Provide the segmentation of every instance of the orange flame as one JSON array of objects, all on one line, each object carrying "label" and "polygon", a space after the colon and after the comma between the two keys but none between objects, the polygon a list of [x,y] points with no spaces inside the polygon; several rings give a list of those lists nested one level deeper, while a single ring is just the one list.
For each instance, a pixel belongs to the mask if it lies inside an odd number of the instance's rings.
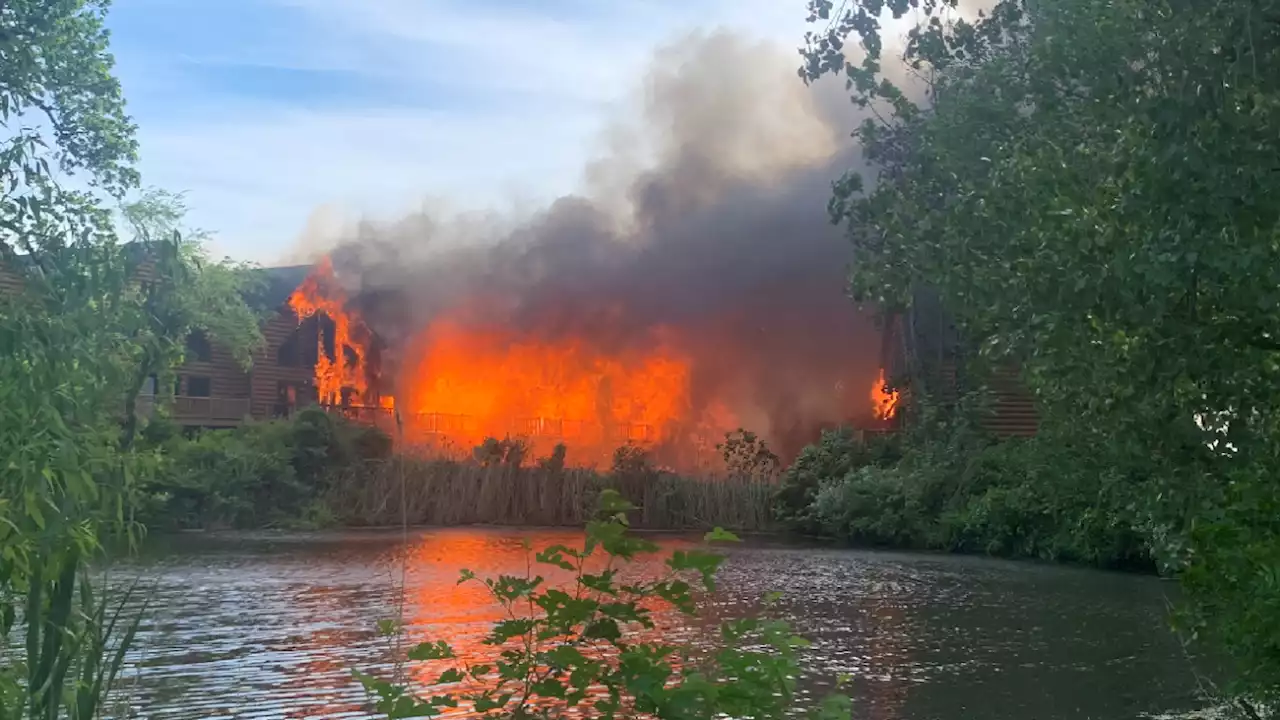
[{"label": "orange flame", "polygon": [[[324,332],[316,333],[317,357],[315,368],[315,383],[320,402],[324,404],[341,404],[344,399],[352,404],[360,405],[373,400],[368,386],[367,345],[370,335],[359,315],[346,308],[347,298],[335,278],[331,261],[326,257],[313,270],[299,287],[291,294],[288,303],[297,315],[299,323],[317,314],[324,314],[333,324],[332,340],[333,356],[327,355]],[[388,396],[380,399],[381,407],[394,407],[394,399]]]},{"label": "orange flame", "polygon": [[[487,438],[518,438],[526,442],[533,457],[547,457],[558,442],[566,445],[569,466],[608,466],[617,447],[629,444],[659,450],[654,459],[665,465],[684,468],[714,466],[720,456],[715,444],[746,421],[768,434],[767,420],[760,426],[761,409],[724,396],[694,398],[695,360],[684,349],[680,333],[669,328],[652,328],[649,343],[622,350],[606,348],[583,336],[541,340],[517,329],[472,324],[463,307],[430,323],[397,350],[399,371],[395,381],[396,396],[382,393],[389,378],[377,378],[371,349],[373,336],[337,282],[330,259],[323,259],[288,299],[300,322],[320,314],[330,321],[318,326],[315,383],[320,403],[378,407],[377,418],[398,412],[410,442],[468,453]],[[882,369],[871,389],[871,415],[882,421],[894,417],[900,394],[889,390]],[[853,417],[867,418],[866,405],[844,395],[841,403]]]},{"label": "orange flame", "polygon": [[900,398],[899,391],[889,391],[883,368],[881,369],[876,380],[871,389],[870,396],[875,417],[882,420],[887,420],[893,418],[897,411]]},{"label": "orange flame", "polygon": [[649,446],[671,440],[688,427],[683,422],[691,412],[690,391],[691,363],[676,350],[662,345],[643,352],[609,354],[578,338],[554,342],[528,340],[506,331],[469,329],[447,319],[429,325],[413,344],[413,360],[406,364],[397,388],[410,413],[410,431],[436,436],[465,447],[476,446],[487,437],[524,436],[539,454],[546,454],[557,441],[566,443],[572,465],[608,464],[615,448],[628,443]]}]

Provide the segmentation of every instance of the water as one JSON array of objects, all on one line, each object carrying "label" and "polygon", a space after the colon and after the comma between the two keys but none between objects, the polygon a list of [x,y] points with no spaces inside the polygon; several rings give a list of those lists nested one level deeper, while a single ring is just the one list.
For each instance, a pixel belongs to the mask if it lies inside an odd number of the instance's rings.
[{"label": "water", "polygon": [[[967,558],[835,550],[756,540],[728,550],[719,592],[705,604],[705,617],[684,626],[684,637],[699,642],[717,619],[755,612],[765,591],[784,592],[779,608],[813,644],[804,661],[817,678],[848,672],[856,717],[879,720],[1068,719],[1124,720],[1198,708],[1193,671],[1166,625],[1166,584],[1154,578]],[[476,642],[497,614],[480,589],[455,583],[463,566],[485,575],[525,573],[525,539],[537,549],[553,543],[580,544],[578,532],[462,528],[412,532],[404,546],[400,532],[358,532],[306,535],[195,535],[164,539],[114,575],[116,579],[139,574],[152,592],[153,609],[132,658],[136,671],[122,687],[136,718],[366,718],[363,692],[351,679],[351,670],[385,667],[390,650],[374,629],[378,619],[395,615],[404,572],[404,615],[413,639],[447,639],[467,658],[484,654]],[[663,546],[688,545],[687,538],[661,537]]]}]

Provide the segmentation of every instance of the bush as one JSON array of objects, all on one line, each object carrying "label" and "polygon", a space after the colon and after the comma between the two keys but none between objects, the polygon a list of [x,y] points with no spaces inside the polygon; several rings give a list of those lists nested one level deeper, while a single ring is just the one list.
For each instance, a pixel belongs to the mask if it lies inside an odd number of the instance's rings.
[{"label": "bush", "polygon": [[851,542],[880,546],[913,547],[924,546],[928,509],[921,507],[917,484],[910,481],[899,467],[879,467],[867,465],[853,469],[843,478],[821,483],[813,501],[813,516],[818,519],[824,532]]},{"label": "bush", "polygon": [[806,449],[784,475],[784,485],[778,496],[777,513],[791,525],[858,544],[940,550],[1070,562],[1110,568],[1153,570],[1150,550],[1132,512],[1135,481],[1092,461],[1087,451],[1050,436],[996,441],[984,437],[965,422],[951,422],[919,427],[901,438],[884,440],[880,447],[856,443],[848,432],[825,433],[821,442]]},{"label": "bush", "polygon": [[821,522],[813,516],[815,499],[820,485],[824,480],[841,480],[854,470],[866,466],[884,467],[897,462],[901,458],[898,438],[888,435],[874,435],[868,438],[858,438],[847,426],[823,432],[818,442],[803,449],[799,456],[783,473],[781,485],[774,498],[775,514],[779,520],[794,531],[812,534],[822,532]]},{"label": "bush", "polygon": [[315,506],[323,498],[335,470],[368,461],[385,460],[391,455],[391,439],[378,429],[349,422],[314,408],[301,411],[291,419],[248,424],[235,429],[202,431],[188,440],[163,427],[153,432],[148,424],[141,437],[154,443],[161,457],[161,472],[146,486],[143,501],[147,523],[154,527],[252,527],[298,523],[317,526],[335,514]]}]

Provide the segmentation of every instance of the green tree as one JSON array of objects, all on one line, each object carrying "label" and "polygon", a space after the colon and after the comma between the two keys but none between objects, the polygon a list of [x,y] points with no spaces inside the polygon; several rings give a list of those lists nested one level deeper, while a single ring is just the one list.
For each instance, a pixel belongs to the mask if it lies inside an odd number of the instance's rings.
[{"label": "green tree", "polygon": [[126,400],[126,444],[131,442],[137,427],[136,400],[146,379],[155,376],[157,394],[163,396],[160,388],[173,388],[172,370],[185,359],[186,341],[195,330],[230,351],[247,370],[254,354],[265,342],[260,329],[261,316],[245,300],[261,283],[252,266],[227,259],[213,261],[207,250],[210,232],[183,227],[187,209],[183,195],[149,187],[138,197],[121,205],[120,216],[133,241],[153,264],[153,282],[143,284],[140,291],[141,320],[133,337],[142,350]]},{"label": "green tree", "polygon": [[[1280,559],[1280,534],[1260,508],[1276,496],[1280,464],[1280,427],[1270,408],[1280,401],[1279,244],[1280,128],[1280,3],[1268,0],[1203,3],[1137,0],[1000,1],[984,16],[964,19],[952,0],[854,0],[838,10],[826,0],[811,0],[811,19],[827,29],[809,36],[802,77],[843,72],[858,104],[873,111],[858,133],[877,174],[841,180],[831,205],[835,219],[847,225],[856,256],[852,284],[858,297],[891,305],[908,301],[916,287],[932,287],[988,356],[1020,362],[1041,403],[1045,425],[1072,437],[1138,485],[1144,529],[1169,568],[1180,571],[1190,594],[1184,625],[1193,636],[1214,635],[1239,661],[1242,692],[1273,701],[1280,683],[1280,616],[1268,610],[1280,602],[1280,586],[1271,570]],[[885,13],[918,19],[906,40],[903,63],[912,82],[894,82],[884,65],[880,20]]]},{"label": "green tree", "polygon": [[[125,112],[120,84],[112,73],[114,61],[108,50],[104,20],[106,0],[10,0],[0,7],[0,124],[8,138],[0,144],[0,232],[0,248],[10,257],[15,249],[52,251],[70,244],[91,242],[109,231],[109,216],[95,200],[95,190],[119,197],[137,184],[135,127]],[[88,191],[65,190],[58,179],[78,176]]]},{"label": "green tree", "polygon": [[[130,520],[130,504],[139,477],[151,469],[151,458],[121,445],[121,404],[146,358],[144,349],[153,334],[146,289],[135,282],[138,257],[119,242],[111,207],[137,185],[135,128],[126,114],[104,27],[105,0],[8,0],[0,3],[0,128],[0,261],[23,278],[23,291],[0,298],[0,454],[5,468],[0,477],[0,718],[96,718],[135,627],[108,612],[105,599],[95,594],[86,570],[107,539],[132,540],[137,528]],[[19,622],[25,642],[11,642]],[[167,282],[172,264],[162,264],[161,278]]]}]

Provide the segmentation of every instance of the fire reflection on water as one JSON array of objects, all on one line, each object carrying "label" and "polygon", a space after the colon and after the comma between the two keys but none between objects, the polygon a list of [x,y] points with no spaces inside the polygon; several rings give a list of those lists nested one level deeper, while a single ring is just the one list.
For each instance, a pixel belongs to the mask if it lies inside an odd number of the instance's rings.
[{"label": "fire reflection on water", "polygon": [[[765,591],[784,591],[778,610],[799,633],[815,641],[801,662],[815,674],[800,686],[817,692],[816,680],[848,673],[856,718],[964,720],[978,715],[996,720],[1095,718],[1113,720],[1198,706],[1185,683],[1186,660],[1164,623],[1164,585],[1150,578],[963,559],[856,552],[754,543],[729,549],[716,594],[703,600],[697,619],[668,614],[657,618],[663,638],[712,648],[718,622],[757,613]],[[581,546],[581,532],[473,527],[414,531],[405,540],[400,532],[355,532],[302,535],[207,535],[170,537],[111,576],[124,586],[140,576],[155,589],[147,597],[151,605],[120,690],[135,715],[155,720],[226,717],[375,718],[351,671],[392,672],[390,644],[374,630],[378,620],[394,616],[403,599],[407,641],[446,640],[465,663],[493,657],[493,648],[479,644],[500,612],[481,586],[457,584],[459,569],[470,568],[480,576],[524,575],[530,563],[525,541],[538,550],[553,544]],[[434,680],[437,668],[408,664],[415,682]],[[658,573],[661,554],[636,563],[633,573]],[[562,570],[533,565],[553,582],[568,580]],[[665,552],[693,540],[659,536]]]},{"label": "fire reflection on water", "polygon": [[[405,555],[405,623],[408,630],[407,646],[426,641],[447,641],[457,657],[449,660],[412,663],[411,678],[430,694],[445,692],[462,694],[482,689],[484,685],[468,682],[428,688],[447,668],[493,662],[501,649],[483,642],[495,622],[508,617],[506,610],[480,581],[458,582],[462,569],[473,571],[479,580],[506,575],[544,578],[543,588],[556,587],[573,593],[575,573],[535,561],[536,552],[556,544],[581,549],[584,536],[580,532],[539,531],[536,546],[517,536],[495,535],[487,529],[463,529],[423,536]],[[663,552],[639,556],[619,569],[618,583],[659,577],[666,571],[664,561],[672,550],[694,545],[690,539],[666,538],[662,542]],[[651,632],[634,628],[629,634],[633,640],[644,636],[669,638],[705,629],[698,625],[688,628],[686,618],[677,618],[668,605],[648,602],[656,626]],[[584,564],[584,573],[599,573],[608,559],[598,551]],[[512,607],[515,616],[529,616],[532,611],[525,602]]]}]

